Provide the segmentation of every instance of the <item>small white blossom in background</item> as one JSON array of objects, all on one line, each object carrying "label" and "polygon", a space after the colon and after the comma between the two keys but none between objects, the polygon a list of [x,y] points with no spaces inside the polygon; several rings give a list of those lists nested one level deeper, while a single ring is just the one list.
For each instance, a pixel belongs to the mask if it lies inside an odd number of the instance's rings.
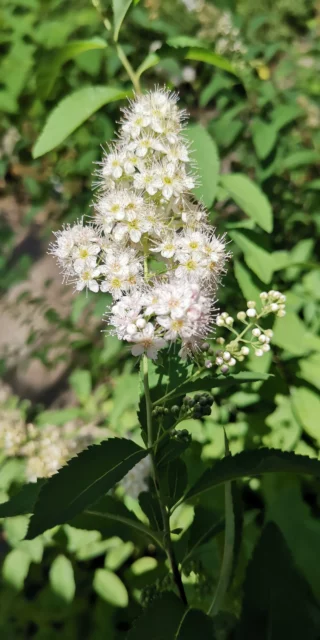
[{"label": "small white blossom in background", "polygon": [[285,316],[285,308],[286,296],[278,291],[272,290],[268,292],[260,292],[260,302],[259,309],[254,301],[248,301],[246,311],[241,311],[237,313],[237,320],[241,322],[242,326],[239,332],[234,328],[235,319],[225,312],[217,316],[216,321],[217,326],[228,330],[236,336],[229,343],[222,337],[217,338],[217,343],[223,347],[223,349],[215,351],[214,358],[215,365],[219,367],[222,373],[227,374],[231,366],[235,366],[237,362],[241,362],[253,352],[259,358],[270,350],[270,343],[274,332],[270,329],[266,329],[260,324],[267,315],[273,314],[280,318]]},{"label": "small white blossom in background", "polygon": [[[224,237],[218,237],[208,222],[208,213],[193,197],[192,190],[197,181],[192,169],[192,150],[183,134],[187,114],[177,106],[177,95],[164,89],[156,89],[133,100],[123,111],[124,116],[120,126],[118,139],[104,155],[98,171],[98,194],[94,203],[94,214],[87,225],[83,220],[56,233],[56,242],[51,245],[51,253],[55,255],[61,268],[65,282],[73,284],[77,291],[86,290],[111,294],[114,302],[107,314],[112,334],[130,344],[132,355],[139,356],[144,354],[155,360],[160,350],[178,341],[181,357],[191,356],[199,351],[202,342],[210,333],[214,324],[215,313],[213,301],[229,255]],[[149,268],[151,259],[160,263],[161,275]],[[189,68],[189,82],[193,70]]]},{"label": "small white blossom in background", "polygon": [[19,457],[25,459],[25,472],[27,482],[36,482],[38,478],[46,478],[51,476],[59,470],[71,458],[91,444],[99,441],[107,435],[105,430],[93,424],[81,425],[75,422],[66,423],[62,428],[54,425],[47,425],[40,427],[25,422],[22,412],[18,409],[2,407],[0,411],[0,448],[6,457]]},{"label": "small white blossom in background", "polygon": [[148,479],[151,475],[152,469],[151,457],[149,455],[144,458],[131,469],[126,475],[121,482],[121,486],[126,494],[132,498],[137,499],[141,493],[149,489],[148,483]]}]

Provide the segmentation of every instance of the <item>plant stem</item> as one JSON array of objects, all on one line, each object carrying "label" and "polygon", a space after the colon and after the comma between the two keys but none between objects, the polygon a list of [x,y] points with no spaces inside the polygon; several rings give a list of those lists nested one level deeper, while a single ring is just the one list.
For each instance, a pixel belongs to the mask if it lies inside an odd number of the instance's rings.
[{"label": "plant stem", "polygon": [[131,80],[136,93],[141,95],[141,88],[139,79],[128,59],[122,48],[118,43],[116,46],[118,56],[129,77]]},{"label": "plant stem", "polygon": [[150,394],[148,372],[148,359],[145,354],[143,357],[143,377],[147,419],[147,431],[148,445],[152,462],[153,474],[155,487],[160,506],[163,524],[163,532],[164,536],[163,540],[165,549],[170,565],[174,581],[178,590],[182,602],[187,605],[187,600],[178,565],[175,556],[170,533],[170,521],[168,512],[163,499],[153,447],[154,443],[154,437],[152,419],[152,406]]},{"label": "plant stem", "polygon": [[[223,557],[219,579],[215,594],[207,613],[212,616],[217,615],[221,608],[228,588],[232,571],[233,558],[234,554],[235,532],[235,523],[232,492],[232,483],[229,481],[225,483],[225,535]],[[226,433],[224,433],[225,437],[225,456],[230,455]]]}]

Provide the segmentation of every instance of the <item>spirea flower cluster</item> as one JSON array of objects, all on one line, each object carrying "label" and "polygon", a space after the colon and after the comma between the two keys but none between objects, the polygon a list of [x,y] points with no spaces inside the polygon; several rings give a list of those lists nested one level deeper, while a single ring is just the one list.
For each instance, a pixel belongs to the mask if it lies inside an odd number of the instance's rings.
[{"label": "spirea flower cluster", "polygon": [[132,355],[145,354],[155,360],[159,350],[178,341],[181,357],[194,354],[210,332],[214,319],[214,297],[228,257],[224,238],[217,237],[207,221],[207,212],[193,197],[192,190],[196,182],[192,167],[192,152],[183,134],[186,118],[185,112],[177,107],[177,95],[161,89],[139,96],[124,109],[117,141],[106,151],[98,170],[98,194],[94,203],[94,216],[86,223],[82,220],[56,233],[56,241],[51,248],[61,267],[66,282],[72,283],[77,291],[108,292],[114,301],[107,315],[113,335],[131,344]]},{"label": "spirea flower cluster", "polygon": [[30,423],[26,423],[22,414],[18,408],[12,408],[0,407],[0,448],[6,457],[17,457],[25,459],[25,473],[27,482],[36,482],[38,478],[46,478],[51,476],[66,464],[68,460],[91,444],[99,441],[106,435],[104,430],[93,424],[81,425],[76,422],[70,422],[61,427],[49,424],[42,427],[38,427]]}]

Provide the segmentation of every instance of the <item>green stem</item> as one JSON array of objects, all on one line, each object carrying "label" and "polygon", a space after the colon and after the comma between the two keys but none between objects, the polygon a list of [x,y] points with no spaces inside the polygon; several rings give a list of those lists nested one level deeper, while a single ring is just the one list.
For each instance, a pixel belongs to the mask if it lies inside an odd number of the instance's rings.
[{"label": "green stem", "polygon": [[141,88],[139,79],[128,59],[122,48],[118,43],[116,46],[118,56],[129,77],[131,80],[136,93],[141,95]]},{"label": "green stem", "polygon": [[[232,493],[232,484],[230,481],[225,483],[225,533],[223,557],[219,579],[216,591],[212,602],[208,610],[208,615],[215,616],[220,610],[223,604],[224,600],[229,584],[232,571],[233,558],[234,554],[235,532],[235,524]],[[225,449],[226,455],[230,455],[226,433],[225,434]]]},{"label": "green stem", "polygon": [[187,605],[187,600],[180,573],[175,556],[171,538],[170,527],[170,518],[162,494],[160,481],[155,459],[154,448],[153,450],[154,439],[152,419],[152,404],[150,394],[148,374],[148,359],[145,354],[143,357],[143,375],[145,399],[146,403],[148,448],[150,449],[150,453],[152,464],[154,483],[161,511],[163,526],[163,540],[164,546],[170,565],[174,581],[178,590],[182,602]]}]

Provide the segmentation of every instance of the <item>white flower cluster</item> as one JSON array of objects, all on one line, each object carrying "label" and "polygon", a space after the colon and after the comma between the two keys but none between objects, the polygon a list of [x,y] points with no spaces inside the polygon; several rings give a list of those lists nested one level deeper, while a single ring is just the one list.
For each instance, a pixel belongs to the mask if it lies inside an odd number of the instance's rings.
[{"label": "white flower cluster", "polygon": [[[246,311],[240,311],[237,315],[237,319],[245,326],[239,333],[234,327],[234,318],[225,312],[217,316],[216,323],[218,327],[223,327],[233,333],[236,337],[226,344],[224,337],[217,337],[217,343],[223,346],[223,350],[219,350],[215,352],[215,364],[220,367],[222,373],[228,373],[230,367],[233,367],[237,361],[241,362],[249,355],[251,351],[258,357],[262,356],[270,350],[270,342],[273,336],[273,331],[270,329],[265,329],[261,326],[260,321],[269,314],[274,314],[278,317],[285,317],[285,308],[286,296],[275,290],[260,293],[261,306],[260,310],[257,310],[255,301],[248,301]],[[205,366],[212,367],[212,362],[208,360]]]},{"label": "white flower cluster", "polygon": [[80,425],[74,422],[66,423],[62,428],[54,425],[46,425],[40,428],[30,423],[26,424],[22,414],[19,409],[4,408],[0,409],[0,448],[6,457],[24,457],[26,464],[25,471],[27,482],[36,482],[37,478],[49,477],[58,471],[71,458],[91,444],[100,440],[105,436],[105,431],[94,425]]},{"label": "white flower cluster", "polygon": [[115,301],[108,315],[115,336],[132,344],[132,352],[135,356],[144,353],[155,360],[158,350],[179,339],[181,345],[180,352],[182,357],[195,352],[210,330],[214,318],[213,300],[227,257],[224,238],[218,238],[207,222],[207,211],[195,201],[191,191],[195,184],[188,144],[183,135],[185,113],[177,108],[177,96],[165,90],[157,90],[137,97],[124,111],[117,142],[106,152],[98,171],[98,195],[94,204],[95,216],[87,226],[81,221],[56,233],[56,241],[51,247],[51,252],[57,257],[66,281],[73,283],[78,292],[86,288],[93,292],[109,292]]},{"label": "white flower cluster", "polygon": [[130,496],[132,498],[137,499],[142,492],[149,490],[148,479],[151,475],[152,469],[151,457],[149,455],[144,458],[131,469],[121,481],[121,485],[126,495]]}]

